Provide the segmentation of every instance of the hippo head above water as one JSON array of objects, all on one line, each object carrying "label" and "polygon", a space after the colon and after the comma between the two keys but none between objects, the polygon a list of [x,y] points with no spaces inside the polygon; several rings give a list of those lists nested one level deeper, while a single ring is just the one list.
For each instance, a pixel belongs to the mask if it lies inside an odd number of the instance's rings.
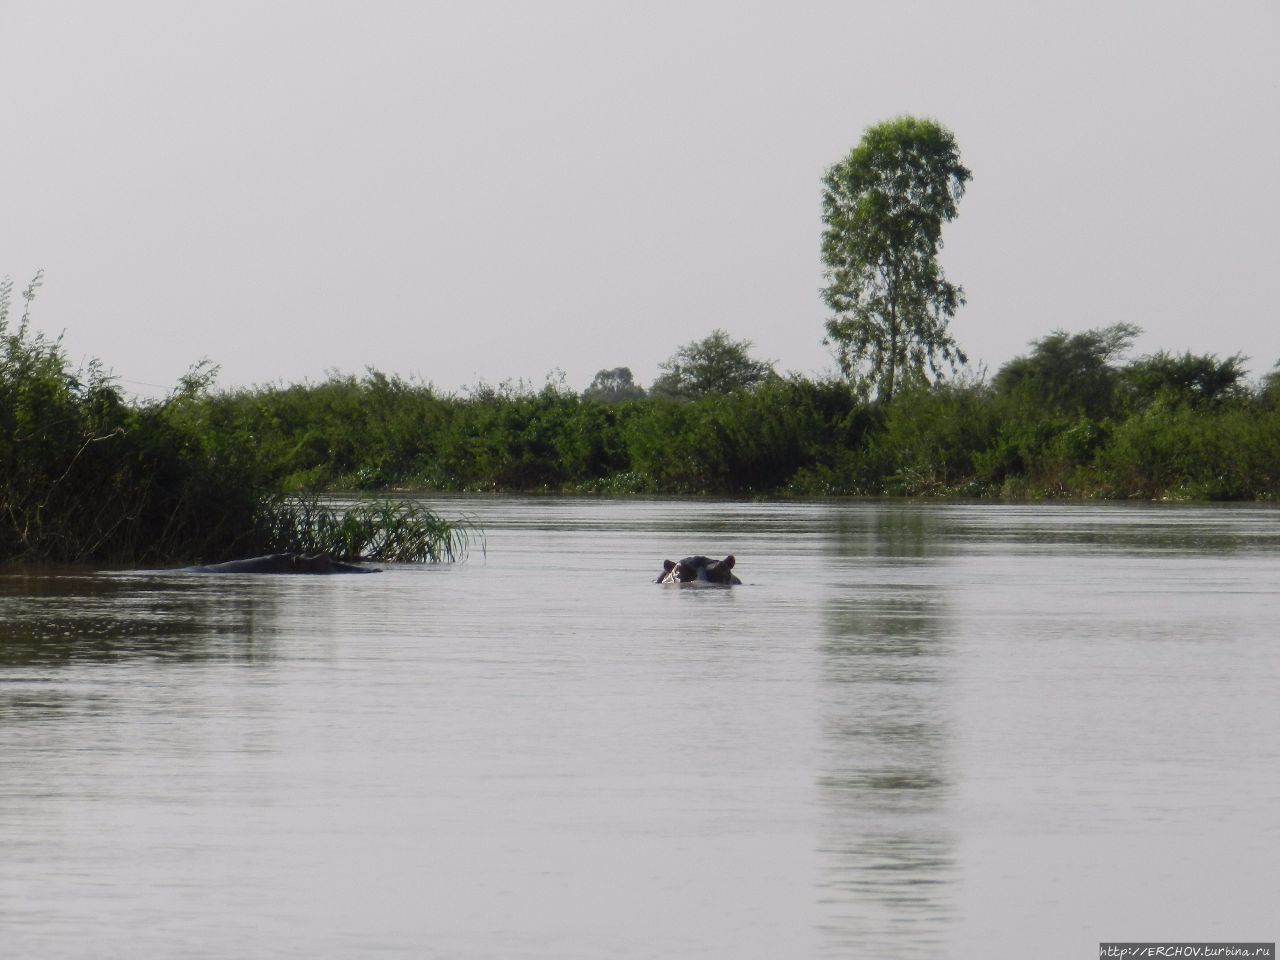
[{"label": "hippo head above water", "polygon": [[728,585],[742,583],[732,572],[735,562],[734,555],[728,555],[721,561],[702,556],[694,556],[686,557],[677,562],[665,560],[663,564],[663,572],[657,579],[657,583],[706,583]]}]

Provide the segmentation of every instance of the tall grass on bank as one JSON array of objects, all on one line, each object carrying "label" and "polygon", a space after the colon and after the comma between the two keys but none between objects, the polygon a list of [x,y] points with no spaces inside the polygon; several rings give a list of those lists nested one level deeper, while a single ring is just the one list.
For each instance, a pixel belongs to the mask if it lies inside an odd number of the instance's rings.
[{"label": "tall grass on bank", "polygon": [[260,529],[265,538],[265,546],[273,552],[320,553],[346,561],[428,562],[453,562],[465,558],[472,543],[477,542],[484,551],[484,533],[476,523],[467,519],[448,521],[419,504],[402,500],[358,501],[344,507],[309,496],[274,497],[264,502],[259,517]]}]

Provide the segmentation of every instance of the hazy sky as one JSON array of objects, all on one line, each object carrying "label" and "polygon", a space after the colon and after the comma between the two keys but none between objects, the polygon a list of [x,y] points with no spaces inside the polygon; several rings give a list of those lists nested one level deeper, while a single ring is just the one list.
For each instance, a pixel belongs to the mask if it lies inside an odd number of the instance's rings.
[{"label": "hazy sky", "polygon": [[1045,333],[1134,321],[1146,330],[1138,349],[1248,354],[1255,375],[1280,359],[1275,299],[1280,270],[1280,5],[1273,0],[1066,3],[788,2],[232,2],[0,0],[0,104],[6,132],[0,152],[0,271],[21,287],[40,266],[47,272],[33,315],[77,359],[99,356],[131,390],[156,394],[203,356],[221,365],[223,386],[321,379],[330,369],[361,374],[367,365],[449,388],[522,376],[537,385],[556,367],[580,388],[600,369],[628,365],[646,386],[677,347],[721,327],[785,369],[818,374],[834,366],[822,342],[820,176],[874,123],[905,113],[933,117],[952,129],[975,179],[945,235],[944,265],[969,298],[951,326],[962,347],[993,370]]}]

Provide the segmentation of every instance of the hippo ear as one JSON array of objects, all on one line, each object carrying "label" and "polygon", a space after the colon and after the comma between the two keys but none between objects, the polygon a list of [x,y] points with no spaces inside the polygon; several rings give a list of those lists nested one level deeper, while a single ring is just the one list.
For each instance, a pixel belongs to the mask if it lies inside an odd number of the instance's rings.
[{"label": "hippo ear", "polygon": [[735,564],[735,558],[733,555],[729,555],[724,559],[723,563],[726,567],[732,569]]},{"label": "hippo ear", "polygon": [[664,572],[670,573],[676,565],[676,563],[668,559],[669,560],[664,560],[663,565]]}]

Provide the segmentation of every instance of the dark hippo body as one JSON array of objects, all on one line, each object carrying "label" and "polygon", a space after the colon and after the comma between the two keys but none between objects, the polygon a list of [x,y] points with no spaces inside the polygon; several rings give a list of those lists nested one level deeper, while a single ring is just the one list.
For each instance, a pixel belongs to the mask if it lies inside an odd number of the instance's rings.
[{"label": "dark hippo body", "polygon": [[731,572],[736,562],[734,556],[730,555],[721,560],[717,560],[702,556],[687,557],[677,562],[665,560],[663,564],[663,572],[657,579],[657,583],[705,583],[727,585],[741,584],[740,579]]},{"label": "dark hippo body", "polygon": [[225,574],[360,574],[381,572],[378,568],[365,567],[334,560],[324,554],[308,555],[283,553],[206,565],[181,568],[182,572]]}]

